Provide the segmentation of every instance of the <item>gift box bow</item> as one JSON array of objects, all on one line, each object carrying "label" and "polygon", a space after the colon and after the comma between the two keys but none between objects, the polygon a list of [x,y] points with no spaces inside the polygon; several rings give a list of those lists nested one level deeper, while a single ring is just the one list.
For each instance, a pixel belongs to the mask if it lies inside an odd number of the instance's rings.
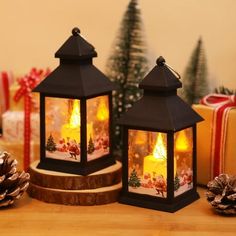
[{"label": "gift box bow", "polygon": [[236,97],[235,95],[231,95],[215,94],[210,94],[206,96],[201,100],[201,103],[208,106],[215,107],[215,108],[227,105],[227,107],[236,107]]},{"label": "gift box bow", "polygon": [[35,105],[35,101],[33,101],[32,96],[32,90],[38,85],[41,80],[42,76],[43,76],[44,72],[43,70],[38,70],[35,68],[33,68],[28,75],[26,75],[22,78],[18,79],[19,88],[16,92],[13,99],[17,102],[24,96],[28,96]]}]

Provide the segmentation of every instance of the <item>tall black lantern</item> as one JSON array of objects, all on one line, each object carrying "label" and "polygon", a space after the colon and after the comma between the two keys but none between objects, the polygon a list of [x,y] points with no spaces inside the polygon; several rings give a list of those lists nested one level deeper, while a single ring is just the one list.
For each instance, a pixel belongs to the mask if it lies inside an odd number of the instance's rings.
[{"label": "tall black lantern", "polygon": [[114,84],[92,64],[92,58],[98,56],[93,46],[82,37],[78,28],[74,28],[70,37],[55,54],[55,58],[60,58],[60,65],[33,90],[40,93],[40,105],[41,159],[38,168],[85,175],[114,164],[115,160],[112,156],[111,131],[112,104],[111,99],[111,93],[114,88]]},{"label": "tall black lantern", "polygon": [[123,186],[120,201],[122,203],[160,210],[164,211],[173,212],[189,204],[199,198],[196,188],[196,123],[204,120],[196,112],[177,95],[177,88],[181,88],[182,84],[172,71],[163,58],[160,56],[157,60],[157,64],[148,75],[144,78],[139,87],[144,90],[144,96],[137,102],[133,106],[130,110],[122,116],[118,123],[124,127],[123,174]]}]

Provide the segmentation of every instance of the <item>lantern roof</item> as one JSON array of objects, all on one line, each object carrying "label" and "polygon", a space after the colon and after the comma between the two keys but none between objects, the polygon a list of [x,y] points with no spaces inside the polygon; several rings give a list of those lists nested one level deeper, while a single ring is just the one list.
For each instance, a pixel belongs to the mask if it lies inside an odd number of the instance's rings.
[{"label": "lantern roof", "polygon": [[80,35],[80,31],[79,28],[74,28],[72,31],[72,36],[70,36],[67,40],[58,50],[55,54],[56,59],[57,58],[68,59],[86,59],[94,57],[98,56],[97,55],[94,46],[89,43]]},{"label": "lantern roof", "polygon": [[168,91],[182,87],[182,84],[179,79],[180,77],[178,73],[177,72],[178,77],[171,71],[169,66],[163,66],[167,64],[165,64],[165,60],[161,55],[156,61],[156,65],[146,76],[141,82],[139,86],[140,88],[145,90],[160,91]]},{"label": "lantern roof", "polygon": [[133,128],[142,129],[156,130],[164,132],[173,131],[177,131],[190,126],[194,125],[194,124],[203,120],[203,118],[196,113],[191,107],[191,106],[184,102],[181,98],[177,96],[177,88],[181,88],[182,84],[177,76],[171,71],[170,67],[165,62],[164,58],[161,57],[157,59],[157,64],[151,71],[143,80],[140,84],[140,88],[144,88],[144,93],[143,97],[132,106],[119,120],[118,124],[129,126]]},{"label": "lantern roof", "polygon": [[97,54],[93,46],[80,36],[80,31],[77,27],[72,30],[72,35],[61,47],[54,56],[60,58],[60,65],[45,78],[33,91],[43,93],[47,95],[54,96],[61,96],[79,98],[94,96],[105,93],[109,92],[116,88],[114,84],[100,71],[92,64],[92,58],[98,55]]}]

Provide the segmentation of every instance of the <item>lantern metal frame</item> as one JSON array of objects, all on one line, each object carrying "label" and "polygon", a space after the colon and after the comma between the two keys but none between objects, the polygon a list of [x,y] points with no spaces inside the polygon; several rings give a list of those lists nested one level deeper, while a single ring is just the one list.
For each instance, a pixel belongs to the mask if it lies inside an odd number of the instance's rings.
[{"label": "lantern metal frame", "polygon": [[[140,88],[144,88],[144,96],[138,101],[121,117],[118,123],[123,126],[123,141],[124,145],[123,150],[123,169],[122,176],[123,186],[119,202],[131,205],[170,212],[175,212],[199,198],[199,194],[197,192],[197,174],[196,151],[196,123],[203,120],[190,106],[177,96],[177,88],[180,88],[182,85],[178,78],[176,77],[165,63],[164,58],[160,57],[157,60],[157,64],[153,69],[143,80],[140,84]],[[165,133],[167,136],[167,197],[165,198],[144,194],[129,192],[128,179],[128,144],[129,146],[128,133],[129,129],[135,130],[157,132]],[[192,153],[193,188],[177,196],[174,196],[174,136],[176,132],[186,129],[187,128],[192,128],[192,142],[193,146]],[[179,111],[178,115],[175,113]]]},{"label": "lantern metal frame", "polygon": [[[74,28],[70,37],[55,54],[55,58],[60,58],[60,65],[45,78],[33,91],[40,93],[40,161],[37,168],[68,173],[83,175],[87,175],[114,164],[115,160],[112,154],[113,153],[112,134],[112,90],[116,88],[112,82],[92,64],[92,58],[98,56],[93,46],[86,41],[80,34],[80,30],[78,28]],[[45,97],[55,98],[74,99],[80,99],[80,115],[81,119],[80,134],[81,146],[80,162],[75,162],[50,158],[46,156],[46,150],[45,145],[46,141],[45,134],[45,130],[46,126],[45,121]],[[103,156],[93,160],[88,161],[87,146],[87,100],[93,98],[105,95],[108,96],[109,110],[109,154]]]}]

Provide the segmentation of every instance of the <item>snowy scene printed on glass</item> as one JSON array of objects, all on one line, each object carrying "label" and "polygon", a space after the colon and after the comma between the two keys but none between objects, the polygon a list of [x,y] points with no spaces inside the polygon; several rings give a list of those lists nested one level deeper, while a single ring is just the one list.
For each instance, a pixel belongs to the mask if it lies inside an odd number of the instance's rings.
[{"label": "snowy scene printed on glass", "polygon": [[80,101],[76,99],[55,98],[47,97],[45,99],[45,137],[46,157],[61,160],[80,162],[80,128],[81,124],[80,113]]},{"label": "snowy scene printed on glass", "polygon": [[174,146],[174,159],[175,157],[177,167],[175,172],[174,183],[174,195],[175,197],[193,188],[193,145],[192,141],[193,139],[192,128],[189,128],[185,129],[175,133],[174,140],[175,145]]},{"label": "snowy scene printed on glass", "polygon": [[109,154],[110,150],[109,149],[109,142],[110,144],[109,135],[109,100],[107,95],[103,95],[105,96],[101,96],[93,98],[87,100],[87,153],[88,161],[90,161],[101,157]]},{"label": "snowy scene printed on glass", "polygon": [[167,197],[167,139],[166,134],[158,132],[153,132],[137,130],[129,130],[128,137],[129,140],[128,157],[129,174],[128,178],[129,192],[144,194],[165,198]]},{"label": "snowy scene printed on glass", "polygon": [[[129,130],[128,138],[129,138],[128,158],[129,173],[128,178],[129,192],[144,194],[165,198],[167,197],[167,138],[165,133],[136,130]],[[174,138],[174,196],[176,197],[193,188],[193,177],[192,156],[193,158],[192,128],[188,128],[175,133]]]},{"label": "snowy scene printed on glass", "polygon": [[[76,99],[54,98],[46,97],[45,101],[46,133],[45,131],[46,139],[46,157],[61,160],[80,162],[81,156],[80,158],[81,149],[80,145],[81,141],[81,123],[80,104],[80,100]],[[87,156],[88,161],[96,159],[109,154],[109,103],[108,96],[101,96],[93,98],[87,100],[87,122],[86,126],[87,138]]]}]

